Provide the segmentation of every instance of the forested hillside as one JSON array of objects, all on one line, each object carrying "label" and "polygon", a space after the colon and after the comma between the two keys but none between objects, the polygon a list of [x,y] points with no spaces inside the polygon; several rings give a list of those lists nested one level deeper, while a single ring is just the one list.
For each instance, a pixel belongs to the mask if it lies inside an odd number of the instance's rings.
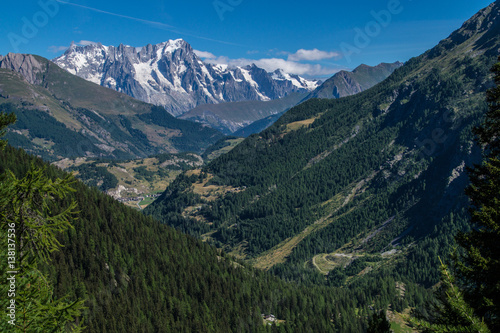
[{"label": "forested hillside", "polygon": [[362,275],[368,280],[391,269],[393,276],[401,276],[429,287],[439,280],[437,255],[447,254],[453,245],[455,232],[466,228],[468,202],[463,192],[468,180],[465,168],[479,159],[479,153],[473,142],[472,128],[479,123],[487,107],[484,93],[492,84],[489,70],[496,60],[500,43],[500,5],[498,1],[478,13],[437,46],[418,57],[411,59],[382,83],[358,95],[334,100],[311,100],[290,110],[272,126],[258,135],[254,135],[200,170],[187,172],[168,187],[162,196],[146,209],[148,213],[181,230],[201,237],[260,268],[270,269],[286,279],[338,284],[356,283]]},{"label": "forested hillside", "polygon": [[[59,202],[58,207],[66,207],[72,200],[76,201],[79,212],[72,228],[58,237],[63,247],[52,255],[51,264],[40,268],[48,274],[55,289],[55,297],[71,300],[84,299],[86,308],[83,317],[88,332],[272,332],[305,332],[364,331],[373,312],[378,309],[386,309],[391,303],[395,310],[407,305],[420,306],[427,294],[424,290],[408,283],[406,295],[402,298],[397,288],[400,283],[391,277],[367,281],[350,290],[330,287],[306,287],[284,282],[271,275],[237,262],[220,250],[175,230],[121,204],[97,190],[77,182],[74,186],[75,192]],[[63,176],[63,172],[22,151],[8,147],[0,155],[0,186],[7,169],[22,178],[31,164],[44,169],[50,179]],[[265,325],[262,314],[276,316],[278,326]]]}]

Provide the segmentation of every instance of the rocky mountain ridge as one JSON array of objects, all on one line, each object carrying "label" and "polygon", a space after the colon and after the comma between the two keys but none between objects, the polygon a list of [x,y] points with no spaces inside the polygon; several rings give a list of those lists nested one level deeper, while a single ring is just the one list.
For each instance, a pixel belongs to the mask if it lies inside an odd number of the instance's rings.
[{"label": "rocky mountain ridge", "polygon": [[340,98],[356,94],[368,89],[387,78],[393,71],[403,65],[400,61],[393,63],[382,63],[376,66],[370,66],[363,64],[359,66],[352,71],[341,71],[337,73],[312,92],[307,98]]},{"label": "rocky mountain ridge", "polygon": [[224,102],[246,101],[250,100],[265,101],[281,98],[293,92],[308,92],[314,90],[320,82],[307,80],[296,75],[290,75],[280,70],[270,73],[254,65],[233,68],[225,65],[216,65],[203,62],[189,44],[180,38],[153,45],[151,44],[138,48],[121,44],[117,47],[103,45],[99,43],[83,46],[72,45],[63,55],[52,60],[59,66],[74,74],[94,83],[110,88],[146,102],[162,106],[173,115],[178,116],[201,104],[216,104]]}]

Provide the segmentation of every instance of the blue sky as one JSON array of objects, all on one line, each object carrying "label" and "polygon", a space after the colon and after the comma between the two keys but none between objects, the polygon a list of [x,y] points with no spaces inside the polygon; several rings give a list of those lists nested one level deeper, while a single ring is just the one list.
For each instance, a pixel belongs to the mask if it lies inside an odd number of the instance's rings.
[{"label": "blue sky", "polygon": [[308,77],[327,77],[342,69],[352,69],[362,63],[373,65],[383,62],[405,61],[426,51],[448,35],[479,10],[490,4],[492,0],[420,0],[304,1],[220,0],[161,1],[157,0],[144,1],[110,0],[24,0],[3,2],[0,17],[0,54],[11,52],[32,53],[51,59],[63,53],[73,40],[77,44],[100,42],[105,45],[117,45],[121,43],[139,47],[149,43],[154,44],[171,39],[182,38],[191,44],[206,61],[239,65],[254,63],[268,70],[282,68],[289,72]]}]

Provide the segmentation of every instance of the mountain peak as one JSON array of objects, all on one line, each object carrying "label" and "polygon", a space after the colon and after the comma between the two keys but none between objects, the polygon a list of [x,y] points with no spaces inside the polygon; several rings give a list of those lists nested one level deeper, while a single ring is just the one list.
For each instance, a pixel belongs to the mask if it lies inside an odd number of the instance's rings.
[{"label": "mountain peak", "polygon": [[355,94],[367,89],[368,89],[387,78],[395,69],[401,67],[402,63],[399,61],[391,64],[383,63],[373,67],[362,63],[351,72],[343,70],[337,73],[326,81],[319,87],[311,93],[311,97],[316,98],[339,98]]},{"label": "mountain peak", "polygon": [[477,33],[481,33],[492,29],[493,25],[498,25],[500,22],[500,1],[496,1],[477,13],[471,18],[465,22],[462,26],[457,32],[464,32],[464,31]]},{"label": "mountain peak", "polygon": [[181,49],[186,49],[192,52],[192,48],[189,43],[188,43],[182,39],[176,39],[174,40],[169,40],[155,45],[158,49],[162,49],[162,54],[169,53],[174,53],[176,50]]},{"label": "mountain peak", "polygon": [[279,80],[275,80],[274,75],[254,64],[242,67],[231,68],[227,66],[205,63],[197,56],[189,43],[182,39],[174,39],[153,45],[149,44],[140,48],[128,46],[121,44],[117,47],[109,46],[73,46],[61,56],[53,60],[56,64],[72,73],[97,84],[119,91],[146,102],[163,106],[174,115],[179,115],[202,104],[216,104],[222,102],[229,102],[259,100],[263,101],[281,98],[293,92],[305,93],[314,90],[319,84],[315,81],[311,81],[284,73]]},{"label": "mountain peak", "polygon": [[[465,47],[465,49],[460,52],[475,52],[475,50],[486,49],[488,48],[485,43],[494,35],[500,33],[500,1],[496,1],[485,8],[481,10],[468,20],[457,30],[451,33],[449,37],[443,40],[435,47],[427,52],[428,56],[432,58],[441,55],[446,50],[450,50],[456,47]],[[496,54],[498,54],[500,50],[496,49]]]}]

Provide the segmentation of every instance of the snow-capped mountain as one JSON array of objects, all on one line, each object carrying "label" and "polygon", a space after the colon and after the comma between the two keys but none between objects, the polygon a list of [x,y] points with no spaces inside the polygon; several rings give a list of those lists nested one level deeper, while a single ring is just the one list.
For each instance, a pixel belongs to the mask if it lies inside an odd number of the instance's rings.
[{"label": "snow-capped mountain", "polygon": [[180,115],[201,104],[214,104],[225,102],[252,100],[266,101],[283,97],[292,92],[306,92],[316,89],[320,82],[307,80],[298,76],[285,73],[280,70],[270,73],[254,65],[243,67],[232,67],[204,63],[195,53],[191,46],[181,38],[154,45],[149,44],[141,49],[120,44],[118,47],[95,44],[84,46],[73,45],[62,55],[52,61],[71,73],[98,84],[127,94],[143,101],[163,106],[174,115]]}]

